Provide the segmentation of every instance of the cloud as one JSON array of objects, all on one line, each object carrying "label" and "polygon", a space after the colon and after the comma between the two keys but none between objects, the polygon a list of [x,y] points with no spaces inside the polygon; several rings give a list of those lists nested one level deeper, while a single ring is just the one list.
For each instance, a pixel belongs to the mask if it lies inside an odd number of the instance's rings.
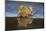
[{"label": "cloud", "polygon": [[31,17],[33,18],[44,18],[44,16],[39,14],[35,14],[35,15]]},{"label": "cloud", "polygon": [[8,12],[6,12],[6,17],[16,17],[18,15],[13,13]]}]

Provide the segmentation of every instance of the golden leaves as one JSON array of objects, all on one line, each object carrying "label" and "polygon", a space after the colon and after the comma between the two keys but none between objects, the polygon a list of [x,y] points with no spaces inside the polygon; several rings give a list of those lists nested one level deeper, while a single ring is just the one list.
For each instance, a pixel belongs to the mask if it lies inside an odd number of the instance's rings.
[{"label": "golden leaves", "polygon": [[19,9],[18,10],[18,14],[22,16],[25,16],[32,13],[32,8],[30,8],[24,5],[21,5]]}]

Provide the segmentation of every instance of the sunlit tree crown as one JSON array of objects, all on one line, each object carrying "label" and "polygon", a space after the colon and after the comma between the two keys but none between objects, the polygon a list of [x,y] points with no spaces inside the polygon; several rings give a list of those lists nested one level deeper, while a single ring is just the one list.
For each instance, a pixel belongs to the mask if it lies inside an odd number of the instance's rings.
[{"label": "sunlit tree crown", "polygon": [[22,16],[25,16],[32,13],[32,8],[30,6],[30,8],[24,5],[21,5],[18,10],[18,14]]}]

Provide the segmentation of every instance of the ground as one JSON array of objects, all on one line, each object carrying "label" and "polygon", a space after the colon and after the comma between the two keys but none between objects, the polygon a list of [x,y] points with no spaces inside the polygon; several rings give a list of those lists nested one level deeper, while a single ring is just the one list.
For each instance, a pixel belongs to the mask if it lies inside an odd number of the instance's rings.
[{"label": "ground", "polygon": [[5,19],[6,23],[6,30],[16,30],[20,29],[18,30],[23,29],[35,29],[40,28],[44,28],[44,19],[42,18],[33,18],[33,21],[31,25],[27,25],[29,26],[26,28],[22,27],[18,27],[16,26],[17,24],[17,18],[15,17],[6,17],[6,21]]}]

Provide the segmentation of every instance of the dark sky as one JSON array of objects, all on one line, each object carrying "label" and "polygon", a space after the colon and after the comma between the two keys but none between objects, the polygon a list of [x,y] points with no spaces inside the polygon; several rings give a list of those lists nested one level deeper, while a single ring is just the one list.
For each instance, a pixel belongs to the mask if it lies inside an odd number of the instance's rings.
[{"label": "dark sky", "polygon": [[29,7],[32,7],[33,13],[36,11],[38,12],[34,15],[32,16],[35,18],[43,18],[43,17],[44,5],[43,3],[39,3],[35,2],[37,3],[33,2],[19,2],[13,1],[9,1],[5,3],[7,4],[4,6],[6,6],[5,10],[6,8],[5,12],[6,10],[6,16],[9,17],[16,17],[17,16],[17,12],[16,14],[18,8],[19,8],[20,5],[24,4]]}]

